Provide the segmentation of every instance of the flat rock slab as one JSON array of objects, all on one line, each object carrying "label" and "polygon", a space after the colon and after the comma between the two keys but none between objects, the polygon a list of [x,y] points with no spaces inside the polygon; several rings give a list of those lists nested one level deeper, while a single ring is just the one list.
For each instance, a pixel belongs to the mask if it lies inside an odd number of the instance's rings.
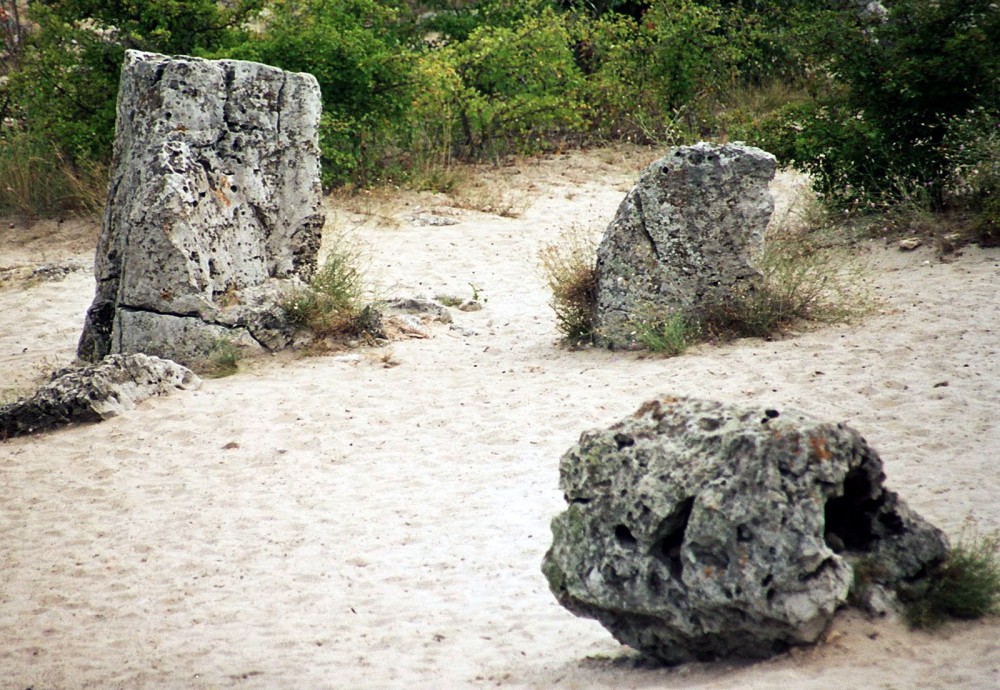
[{"label": "flat rock slab", "polygon": [[140,354],[126,355],[111,355],[98,364],[75,369],[64,369],[54,373],[50,382],[41,387],[34,395],[0,407],[0,440],[16,436],[45,430],[72,423],[103,421],[133,408],[142,401],[150,397],[168,394],[179,389],[191,390],[200,387],[201,381],[192,371],[174,362]]},{"label": "flat rock slab", "polygon": [[764,234],[773,210],[773,199],[767,187],[777,167],[775,157],[755,147],[729,144],[723,146],[701,143],[674,149],[645,169],[618,209],[598,248],[596,265],[597,283],[594,322],[597,344],[614,348],[635,348],[637,324],[664,322],[676,314],[696,316],[700,309],[726,298],[732,291],[752,284],[760,277],[753,261],[763,248]]},{"label": "flat rock slab", "polygon": [[290,73],[258,63],[228,60],[215,61],[128,51],[121,77],[112,175],[96,260],[97,293],[87,315],[77,354],[86,361],[97,361],[111,353],[144,352],[191,364],[222,338],[273,350],[291,341],[290,331],[275,327],[274,305],[265,305],[263,319],[247,308],[247,292],[258,294],[270,283],[308,279],[315,267],[324,217],[321,205],[318,130],[321,106],[318,83],[312,75]]},{"label": "flat rock slab", "polygon": [[793,645],[815,642],[847,599],[856,562],[878,563],[876,581],[887,589],[917,577],[943,558],[948,547],[942,533],[908,508],[896,494],[883,487],[882,461],[857,432],[843,425],[822,422],[796,411],[737,406],[686,398],[669,398],[646,403],[633,415],[604,430],[587,432],[561,459],[560,484],[569,508],[552,521],[553,543],[544,560],[543,571],[556,598],[573,613],[600,621],[619,641],[669,663],[725,657],[764,657]]}]

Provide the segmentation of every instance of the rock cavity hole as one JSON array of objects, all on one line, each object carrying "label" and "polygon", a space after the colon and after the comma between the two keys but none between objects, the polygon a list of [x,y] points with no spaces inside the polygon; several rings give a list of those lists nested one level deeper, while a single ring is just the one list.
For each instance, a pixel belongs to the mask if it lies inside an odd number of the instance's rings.
[{"label": "rock cavity hole", "polygon": [[652,555],[665,564],[674,578],[680,580],[683,572],[683,562],[681,556],[681,550],[695,498],[689,497],[679,504],[675,510],[663,520],[656,531],[652,551]]},{"label": "rock cavity hole", "polygon": [[874,487],[866,472],[861,467],[851,469],[844,481],[842,495],[833,497],[828,500],[825,507],[825,542],[834,552],[853,551],[868,551],[876,537],[873,527],[873,520],[884,502],[884,495],[880,488]]}]

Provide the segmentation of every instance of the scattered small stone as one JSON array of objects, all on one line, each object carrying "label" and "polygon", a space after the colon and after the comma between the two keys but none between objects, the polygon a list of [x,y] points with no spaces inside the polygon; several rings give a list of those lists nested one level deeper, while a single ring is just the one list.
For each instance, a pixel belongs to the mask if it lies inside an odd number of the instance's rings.
[{"label": "scattered small stone", "polygon": [[474,337],[479,335],[478,331],[468,328],[460,326],[456,324],[452,324],[450,327],[450,330],[456,332],[463,337]]},{"label": "scattered small stone", "polygon": [[915,250],[923,245],[923,240],[918,237],[904,238],[898,242],[898,248],[902,251],[911,251]]},{"label": "scattered small stone", "polygon": [[436,227],[456,225],[461,222],[456,219],[443,216],[428,214],[416,214],[409,217],[410,221],[414,226],[421,227],[432,226]]},{"label": "scattered small stone", "polygon": [[459,310],[465,312],[475,312],[483,310],[483,305],[477,300],[464,300],[458,307]]},{"label": "scattered small stone", "polygon": [[431,300],[421,296],[412,297],[398,297],[390,299],[384,304],[387,311],[414,314],[429,314],[442,323],[452,323],[453,319],[447,308],[437,300]]}]

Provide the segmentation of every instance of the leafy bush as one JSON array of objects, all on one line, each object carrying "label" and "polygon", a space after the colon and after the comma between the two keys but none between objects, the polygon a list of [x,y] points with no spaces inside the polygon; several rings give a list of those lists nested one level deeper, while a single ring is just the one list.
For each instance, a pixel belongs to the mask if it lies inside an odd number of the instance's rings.
[{"label": "leafy bush", "polygon": [[550,147],[554,143],[583,129],[582,105],[578,93],[582,78],[570,50],[571,36],[563,18],[550,8],[540,7],[540,11],[519,21],[512,26],[481,26],[473,30],[466,41],[448,45],[423,55],[419,72],[421,80],[413,112],[413,121],[419,129],[414,145],[446,158],[453,152],[464,158],[491,159],[514,153],[533,153]]},{"label": "leafy bush", "polygon": [[944,157],[949,172],[944,191],[944,200],[947,206],[962,208],[972,214],[974,228],[978,241],[984,246],[1000,246],[1000,114],[980,107],[950,121],[943,145]]},{"label": "leafy bush", "polygon": [[777,124],[765,129],[762,143],[815,174],[819,190],[838,205],[878,209],[898,198],[900,189],[919,185],[927,188],[936,207],[942,206],[945,181],[950,175],[943,145],[950,121],[979,106],[996,117],[1000,110],[1000,94],[995,77],[1000,71],[1000,16],[991,0],[898,0],[892,3],[884,20],[873,14],[850,9],[812,14],[809,36],[816,60],[828,55],[828,70],[837,82],[812,102],[781,114]]},{"label": "leafy bush", "polygon": [[318,79],[322,94],[324,112],[321,130],[324,182],[328,185],[342,183],[352,179],[365,185],[380,181],[385,144],[408,110],[412,83],[412,55],[401,42],[403,31],[398,22],[398,13],[391,7],[373,0],[275,0],[257,32],[246,41],[223,52],[226,57],[258,61],[292,71],[311,73]]},{"label": "leafy bush", "polygon": [[953,547],[944,562],[937,566],[926,581],[915,591],[901,592],[902,597],[910,600],[906,610],[909,623],[915,627],[933,627],[948,618],[972,619],[1000,612],[1000,544],[995,536],[968,540]]}]

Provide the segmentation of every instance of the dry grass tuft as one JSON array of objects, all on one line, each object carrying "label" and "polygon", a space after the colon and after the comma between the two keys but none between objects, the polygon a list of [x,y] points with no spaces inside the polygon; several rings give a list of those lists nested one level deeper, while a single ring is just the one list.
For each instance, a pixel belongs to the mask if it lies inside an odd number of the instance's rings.
[{"label": "dry grass tuft", "polygon": [[560,235],[559,242],[543,246],[539,253],[542,268],[549,288],[553,296],[550,304],[555,313],[558,329],[569,343],[577,344],[589,341],[593,335],[593,313],[596,297],[596,243],[591,233],[579,226],[574,226]]}]

